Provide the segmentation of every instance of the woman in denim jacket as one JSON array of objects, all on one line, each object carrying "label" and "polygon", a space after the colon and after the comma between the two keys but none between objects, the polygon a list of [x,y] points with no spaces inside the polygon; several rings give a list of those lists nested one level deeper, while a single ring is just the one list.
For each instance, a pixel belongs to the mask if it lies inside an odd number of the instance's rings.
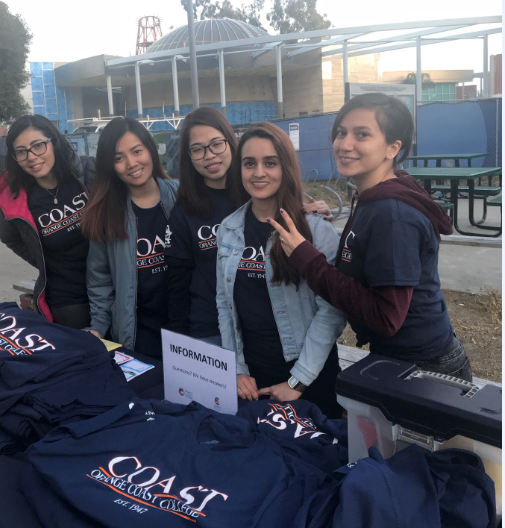
[{"label": "woman in denim jacket", "polygon": [[279,128],[269,123],[260,123],[248,129],[242,137],[238,147],[235,175],[230,190],[237,202],[248,195],[250,200],[223,221],[217,233],[217,303],[222,346],[237,353],[238,394],[241,398],[251,400],[267,395],[276,400],[289,401],[302,397],[317,404],[328,417],[338,417],[340,413],[335,396],[335,380],[339,369],[336,341],[347,323],[344,315],[314,294],[300,275],[284,256],[279,238],[272,234],[269,217],[280,219],[278,213],[280,205],[294,217],[298,228],[324,253],[330,263],[334,262],[339,238],[333,227],[317,215],[304,216],[302,212],[302,186],[297,158],[289,137]]}]

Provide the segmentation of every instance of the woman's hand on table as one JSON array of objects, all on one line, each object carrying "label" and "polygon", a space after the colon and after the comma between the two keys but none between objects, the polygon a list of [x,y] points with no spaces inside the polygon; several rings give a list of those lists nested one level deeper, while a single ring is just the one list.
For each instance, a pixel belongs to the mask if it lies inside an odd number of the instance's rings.
[{"label": "woman's hand on table", "polygon": [[258,391],[255,379],[253,377],[243,374],[237,374],[237,388],[238,394],[240,398],[250,400],[250,401],[258,399]]},{"label": "woman's hand on table", "polygon": [[268,387],[263,388],[258,391],[259,396],[269,395],[271,399],[282,401],[291,401],[296,400],[300,397],[302,393],[291,388],[286,380],[286,382]]},{"label": "woman's hand on table", "polygon": [[282,247],[288,257],[289,257],[296,247],[297,247],[306,240],[297,230],[290,216],[282,209],[279,209],[286,223],[288,230],[286,230],[272,218],[268,218],[267,221],[276,229],[279,234]]}]

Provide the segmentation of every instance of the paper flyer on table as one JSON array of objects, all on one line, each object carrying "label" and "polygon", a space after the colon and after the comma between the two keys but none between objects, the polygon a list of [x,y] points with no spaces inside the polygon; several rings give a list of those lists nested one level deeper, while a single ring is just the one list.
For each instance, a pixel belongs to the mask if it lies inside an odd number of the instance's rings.
[{"label": "paper flyer on table", "polygon": [[210,409],[229,414],[236,414],[238,407],[236,368],[236,356],[234,352],[207,343],[203,341],[162,329],[164,382],[165,388],[165,399],[175,403],[187,404],[193,400]]},{"label": "paper flyer on table", "polygon": [[115,354],[114,358],[115,362],[119,365],[121,365],[133,359],[133,357],[123,353],[119,352],[116,351]]},{"label": "paper flyer on table", "polygon": [[127,381],[129,381],[149,370],[153,369],[155,367],[149,364],[143,363],[135,359],[129,361],[120,365],[121,370],[122,369]]},{"label": "paper flyer on table", "polygon": [[118,343],[113,342],[105,339],[101,339],[101,340],[104,344],[109,352],[116,349],[122,347],[122,345]]}]

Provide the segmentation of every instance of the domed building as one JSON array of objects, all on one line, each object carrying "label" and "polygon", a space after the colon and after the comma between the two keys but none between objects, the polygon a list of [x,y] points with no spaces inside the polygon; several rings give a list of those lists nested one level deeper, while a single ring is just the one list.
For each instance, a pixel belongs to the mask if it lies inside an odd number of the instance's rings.
[{"label": "domed building", "polygon": [[[328,36],[310,41],[298,33],[294,39],[286,40],[286,36],[271,35],[263,29],[238,20],[225,18],[198,21],[194,23],[195,34],[200,105],[210,105],[222,110],[231,124],[304,116],[338,110],[344,101],[342,57],[337,45],[330,41],[328,46],[321,46]],[[189,35],[187,25],[178,28],[153,43],[144,54],[128,57],[117,57],[102,55],[68,63],[34,63],[32,85],[37,87],[33,95],[34,111],[59,120],[59,129],[71,131],[77,126],[75,120],[100,116],[123,115],[161,120],[174,116],[183,116],[193,109],[189,51]],[[349,58],[349,82],[375,82],[379,81],[378,66],[379,53],[370,55]],[[53,80],[56,97],[52,101],[43,93],[38,93],[40,84],[44,89],[50,76]],[[159,121],[150,126],[151,130],[172,129],[173,122]],[[53,72],[46,71],[50,66]]]},{"label": "domed building", "polygon": [[[210,44],[218,42],[223,42],[247,39],[258,37],[268,36],[268,32],[261,28],[246,23],[242,21],[225,18],[198,21],[194,23],[195,41],[197,45]],[[181,48],[185,47],[189,41],[189,30],[187,24],[176,29],[171,32],[152,44],[148,49],[149,53]]]}]

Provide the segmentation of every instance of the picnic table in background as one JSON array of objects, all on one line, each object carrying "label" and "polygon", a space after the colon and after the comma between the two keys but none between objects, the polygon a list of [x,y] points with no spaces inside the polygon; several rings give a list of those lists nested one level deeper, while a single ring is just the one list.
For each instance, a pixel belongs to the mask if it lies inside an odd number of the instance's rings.
[{"label": "picnic table in background", "polygon": [[467,160],[467,166],[471,168],[471,163],[472,159],[481,157],[485,157],[488,153],[468,153],[464,154],[433,154],[410,156],[406,159],[414,161],[414,167],[417,167],[417,161],[424,161],[424,167],[428,167],[428,161],[432,160],[436,161],[436,167],[441,167],[442,160],[454,160],[456,169],[460,167],[460,160]]},{"label": "picnic table in background", "polygon": [[[450,202],[453,206],[453,223],[454,227],[460,234],[470,236],[496,237],[500,236],[502,230],[501,226],[484,226],[482,224],[486,218],[487,210],[487,198],[491,196],[498,196],[501,192],[501,187],[485,187],[475,186],[475,180],[485,176],[501,176],[501,168],[493,167],[483,168],[461,167],[456,168],[426,167],[413,167],[408,169],[408,172],[415,178],[423,181],[425,190],[431,195],[432,191],[438,190],[447,192],[450,191]],[[469,220],[472,226],[485,230],[492,230],[497,232],[492,234],[463,231],[458,224],[458,202],[461,192],[468,193],[469,205]],[[475,197],[483,198],[484,213],[482,219],[475,221],[474,216],[474,203]],[[450,186],[438,185],[432,186],[432,180],[450,180]],[[461,186],[459,180],[467,180],[467,186]]]}]

